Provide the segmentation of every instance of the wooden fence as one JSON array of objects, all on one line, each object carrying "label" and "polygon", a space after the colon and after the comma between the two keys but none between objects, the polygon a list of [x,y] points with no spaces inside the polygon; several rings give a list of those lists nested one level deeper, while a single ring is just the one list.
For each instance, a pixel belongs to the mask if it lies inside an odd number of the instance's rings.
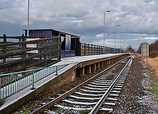
[{"label": "wooden fence", "polygon": [[[103,46],[91,44],[81,43],[81,56],[88,55],[96,55],[103,54]],[[109,47],[105,47],[105,54],[114,53],[114,48]],[[118,48],[115,49],[116,53],[120,53],[120,49],[116,49]],[[122,53],[122,50],[121,51]]]},{"label": "wooden fence", "polygon": [[81,56],[86,55],[98,55],[103,53],[103,46],[96,45],[92,44],[81,43]]},{"label": "wooden fence", "polygon": [[12,37],[6,36],[4,33],[3,37],[0,37],[0,74],[5,73],[24,70],[33,66],[46,66],[50,64],[52,64],[52,62],[55,62],[60,61],[61,57],[61,53],[60,55],[61,50],[61,46],[60,37],[52,37],[46,38],[48,37],[43,37],[39,36],[38,38],[36,37],[25,37],[24,35],[16,37]]}]

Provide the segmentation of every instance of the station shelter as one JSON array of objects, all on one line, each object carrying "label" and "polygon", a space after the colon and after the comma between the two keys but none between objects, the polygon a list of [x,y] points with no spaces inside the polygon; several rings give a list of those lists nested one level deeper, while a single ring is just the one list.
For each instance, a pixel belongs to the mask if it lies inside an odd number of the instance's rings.
[{"label": "station shelter", "polygon": [[[81,46],[80,40],[80,36],[75,35],[68,33],[63,32],[52,29],[30,29],[29,32],[29,37],[39,37],[41,35],[43,37],[48,36],[46,37],[60,36],[61,48],[61,57],[79,56],[80,56]],[[25,36],[27,36],[27,30],[23,30],[25,31]]]}]

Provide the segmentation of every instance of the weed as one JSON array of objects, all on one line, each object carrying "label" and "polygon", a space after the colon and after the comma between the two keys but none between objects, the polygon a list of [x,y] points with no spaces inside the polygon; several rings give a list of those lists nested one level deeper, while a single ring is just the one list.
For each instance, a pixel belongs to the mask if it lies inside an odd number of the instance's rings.
[{"label": "weed", "polygon": [[152,86],[152,89],[150,91],[158,97],[158,86],[155,82]]},{"label": "weed", "polygon": [[26,108],[22,110],[25,111],[20,114],[30,114],[31,110]]},{"label": "weed", "polygon": [[151,92],[156,95],[157,98],[158,96],[158,84],[156,76],[155,70],[152,70],[152,74],[149,76],[151,77],[149,77],[152,82],[152,86],[151,84],[152,88],[153,89],[150,89]]},{"label": "weed", "polygon": [[63,111],[59,110],[55,110],[56,113],[61,113]]},{"label": "weed", "polygon": [[89,110],[80,110],[79,113],[82,114],[87,114],[91,111]]}]

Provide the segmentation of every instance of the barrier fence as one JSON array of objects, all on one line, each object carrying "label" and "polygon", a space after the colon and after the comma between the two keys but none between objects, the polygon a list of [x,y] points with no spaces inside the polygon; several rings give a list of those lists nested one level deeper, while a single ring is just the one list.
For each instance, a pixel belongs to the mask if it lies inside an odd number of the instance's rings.
[{"label": "barrier fence", "polygon": [[4,37],[0,37],[0,73],[6,73],[20,71],[25,70],[33,66],[41,66],[41,67],[49,65],[49,63],[60,61],[61,57],[60,52],[61,52],[61,48],[60,37],[53,37],[55,36],[49,37],[40,37],[42,36],[36,37],[25,37],[24,35],[16,37],[17,36],[12,37],[4,35],[2,36]]},{"label": "barrier fence", "polygon": [[[81,56],[90,55],[96,55],[103,54],[103,46],[91,44],[81,43]],[[105,54],[114,53],[114,48],[109,47],[105,47]],[[115,49],[115,53],[119,53],[123,52],[123,50],[119,51],[121,50],[117,48]]]},{"label": "barrier fence", "polygon": [[59,70],[67,66],[68,65],[73,64],[75,63],[71,63],[69,64],[65,64],[61,65],[53,66],[42,68],[37,69],[29,70],[18,72],[11,73],[5,74],[0,75],[0,99],[2,99],[12,95],[30,86],[30,90],[31,89],[37,88],[35,87],[35,83],[36,83],[41,80],[49,76],[54,73],[53,77],[54,76],[58,74],[58,70]]}]

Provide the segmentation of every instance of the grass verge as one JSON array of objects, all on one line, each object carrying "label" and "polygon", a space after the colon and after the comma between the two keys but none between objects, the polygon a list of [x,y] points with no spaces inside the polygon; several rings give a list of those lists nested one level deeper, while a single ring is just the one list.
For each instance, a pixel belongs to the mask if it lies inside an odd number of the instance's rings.
[{"label": "grass verge", "polygon": [[158,97],[158,78],[156,76],[156,72],[154,68],[152,71],[151,69],[151,75],[149,77],[151,81],[151,87],[153,87],[149,90],[157,97]]}]

